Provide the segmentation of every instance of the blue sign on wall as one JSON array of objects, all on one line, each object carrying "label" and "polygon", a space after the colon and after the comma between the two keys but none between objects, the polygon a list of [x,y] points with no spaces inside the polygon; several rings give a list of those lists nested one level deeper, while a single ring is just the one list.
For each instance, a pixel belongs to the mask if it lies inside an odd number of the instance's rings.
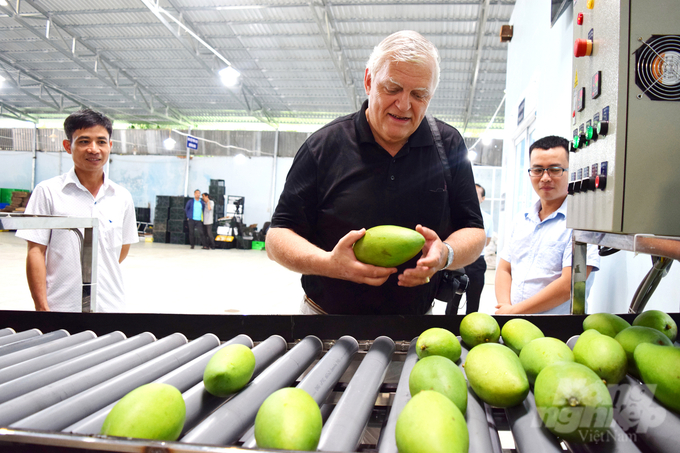
[{"label": "blue sign on wall", "polygon": [[198,146],[198,138],[188,135],[187,138],[186,148],[197,150]]}]

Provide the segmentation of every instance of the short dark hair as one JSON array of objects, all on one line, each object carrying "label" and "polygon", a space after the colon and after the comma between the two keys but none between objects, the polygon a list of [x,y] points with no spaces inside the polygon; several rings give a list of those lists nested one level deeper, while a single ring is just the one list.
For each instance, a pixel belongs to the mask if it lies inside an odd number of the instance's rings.
[{"label": "short dark hair", "polygon": [[201,195],[206,196],[210,199],[210,197],[208,193],[204,193]]},{"label": "short dark hair", "polygon": [[531,156],[532,151],[535,149],[547,150],[553,148],[560,147],[564,148],[568,156],[569,148],[569,141],[565,138],[552,135],[554,136],[547,136],[537,140],[530,146],[529,151],[529,156]]},{"label": "short dark hair", "polygon": [[481,189],[481,196],[484,197],[485,197],[485,191],[484,187],[479,184],[475,184],[475,186]]},{"label": "short dark hair", "polygon": [[196,189],[195,188],[194,193],[198,191],[200,193],[201,192],[200,189]]},{"label": "short dark hair", "polygon": [[109,135],[110,140],[112,136],[112,120],[110,119],[102,113],[91,109],[82,109],[73,113],[66,118],[64,122],[64,131],[69,141],[72,141],[74,132],[81,129],[86,129],[97,126],[101,126],[105,128]]}]

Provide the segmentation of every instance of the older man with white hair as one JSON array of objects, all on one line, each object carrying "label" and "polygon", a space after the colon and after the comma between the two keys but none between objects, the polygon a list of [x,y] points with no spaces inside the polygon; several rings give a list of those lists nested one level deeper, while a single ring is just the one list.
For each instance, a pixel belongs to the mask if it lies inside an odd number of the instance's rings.
[{"label": "older man with white hair", "polygon": [[[300,312],[310,314],[424,314],[430,311],[441,280],[441,269],[458,269],[476,260],[484,246],[485,234],[471,168],[463,138],[455,128],[433,118],[423,121],[438,84],[440,71],[438,51],[433,44],[414,31],[401,31],[388,36],[372,52],[365,71],[364,84],[368,99],[358,112],[336,119],[309,137],[296,155],[268,232],[266,247],[269,257],[291,270],[301,273],[305,294]],[[397,268],[384,268],[358,262],[351,247],[371,227],[387,224],[415,229],[427,239],[422,253]]]}]

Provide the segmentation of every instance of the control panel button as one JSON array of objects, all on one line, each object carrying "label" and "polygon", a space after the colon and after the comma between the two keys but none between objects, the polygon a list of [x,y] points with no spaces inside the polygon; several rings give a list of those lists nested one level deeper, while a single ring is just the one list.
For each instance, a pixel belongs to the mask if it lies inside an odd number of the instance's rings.
[{"label": "control panel button", "polygon": [[604,191],[606,187],[606,183],[607,177],[606,175],[597,175],[595,179],[595,186],[596,188]]},{"label": "control panel button", "polygon": [[568,185],[568,193],[569,195],[573,195],[574,193],[574,182],[570,182]]},{"label": "control panel button", "polygon": [[589,145],[585,133],[581,133],[579,136],[579,140],[580,148],[584,148]]},{"label": "control panel button", "polygon": [[594,7],[594,5],[595,1],[593,0],[587,0],[587,9],[593,9]]},{"label": "control panel button", "polygon": [[597,131],[598,135],[606,136],[608,133],[608,126],[609,122],[607,121],[602,121],[598,123],[597,127]]},{"label": "control panel button", "polygon": [[584,16],[583,13],[578,13],[577,18],[577,25],[583,25]]},{"label": "control panel button", "polygon": [[573,137],[572,144],[573,151],[574,151],[578,150],[581,146],[581,139],[579,135],[577,135]]},{"label": "control panel button", "polygon": [[574,184],[573,189],[575,193],[577,193],[581,191],[581,181],[579,180],[580,181],[575,181]]},{"label": "control panel button", "polygon": [[594,127],[590,125],[586,127],[586,131],[585,135],[586,139],[588,142],[592,141],[596,141],[598,137],[598,134]]},{"label": "control panel button", "polygon": [[589,176],[588,182],[589,190],[595,191],[597,188],[597,176],[591,176],[590,178]]},{"label": "control panel button", "polygon": [[590,56],[592,53],[592,47],[593,43],[592,40],[586,39],[576,39],[574,46],[574,56],[578,58],[579,57]]}]

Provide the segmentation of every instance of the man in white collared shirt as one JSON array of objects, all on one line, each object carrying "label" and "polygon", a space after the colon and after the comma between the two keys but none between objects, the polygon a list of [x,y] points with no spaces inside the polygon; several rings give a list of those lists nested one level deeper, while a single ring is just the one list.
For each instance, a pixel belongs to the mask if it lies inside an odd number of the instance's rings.
[{"label": "man in white collared shirt", "polygon": [[[568,175],[568,141],[562,137],[548,136],[534,142],[529,149],[530,163],[529,176],[539,200],[513,223],[511,233],[504,250],[499,255],[499,261],[496,272],[495,289],[498,304],[496,314],[570,314],[572,239],[572,230],[566,227]],[[599,269],[599,258],[596,246],[589,246],[587,257],[587,274]]]},{"label": "man in white collared shirt", "polygon": [[[64,126],[67,139],[63,141],[64,148],[73,158],[74,168],[64,174],[42,182],[34,189],[26,209],[27,214],[99,218],[99,238],[97,280],[97,303],[98,311],[108,312],[125,311],[125,297],[120,264],[128,254],[130,244],[138,242],[134,205],[130,193],[124,188],[109,180],[104,170],[112,145],[112,121],[101,113],[86,109],[74,113],[65,120]],[[80,241],[75,232],[68,230],[42,230],[19,230],[16,235],[28,241],[27,266],[27,279],[36,310],[41,311],[81,311],[82,286],[80,251]]]}]

